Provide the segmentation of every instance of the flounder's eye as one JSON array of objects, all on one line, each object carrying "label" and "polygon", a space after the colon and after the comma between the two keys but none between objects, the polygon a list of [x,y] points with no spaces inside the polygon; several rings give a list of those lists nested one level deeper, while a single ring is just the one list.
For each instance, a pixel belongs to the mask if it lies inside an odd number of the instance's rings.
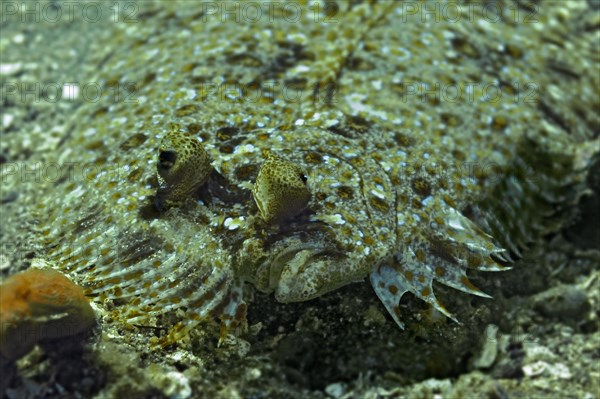
[{"label": "flounder's eye", "polygon": [[253,188],[253,197],[258,207],[261,218],[268,223],[278,223],[296,216],[306,208],[311,197],[310,192],[307,186],[307,175],[301,168],[293,163],[270,154],[269,154],[266,161],[260,169]]},{"label": "flounder's eye", "polygon": [[158,151],[157,173],[159,184],[156,197],[156,206],[160,209],[179,205],[194,194],[207,180],[212,169],[209,157],[200,141],[188,134],[175,129],[166,135],[160,143]]},{"label": "flounder's eye", "polygon": [[177,157],[177,153],[173,151],[163,151],[159,153],[159,160],[157,166],[158,171],[165,171],[171,168],[172,168],[176,161]]}]

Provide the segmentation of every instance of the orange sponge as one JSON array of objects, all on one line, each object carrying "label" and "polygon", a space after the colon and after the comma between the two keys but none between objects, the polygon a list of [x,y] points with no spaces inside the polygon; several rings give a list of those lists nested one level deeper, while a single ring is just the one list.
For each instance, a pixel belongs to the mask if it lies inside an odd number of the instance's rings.
[{"label": "orange sponge", "polygon": [[0,287],[0,352],[7,360],[16,360],[30,351],[40,340],[64,337],[76,334],[89,328],[95,324],[95,314],[84,294],[83,289],[69,280],[66,276],[57,271],[50,269],[37,269],[33,268],[9,277]]}]

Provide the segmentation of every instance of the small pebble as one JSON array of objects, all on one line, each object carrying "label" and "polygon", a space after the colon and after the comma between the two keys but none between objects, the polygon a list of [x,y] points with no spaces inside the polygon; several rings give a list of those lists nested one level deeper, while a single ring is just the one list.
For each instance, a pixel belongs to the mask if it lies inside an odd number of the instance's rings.
[{"label": "small pebble", "polygon": [[473,363],[473,367],[479,369],[483,369],[491,367],[496,359],[498,352],[498,343],[497,336],[498,328],[496,325],[490,324],[486,328],[484,339],[480,351],[474,358]]},{"label": "small pebble", "polygon": [[15,75],[21,71],[23,66],[22,63],[7,63],[5,64],[0,64],[0,75],[4,75],[9,76]]},{"label": "small pebble", "polygon": [[576,321],[584,318],[590,309],[590,304],[585,293],[577,287],[573,285],[559,285],[536,295],[533,299],[535,309],[544,316],[556,318],[564,320],[572,320]]},{"label": "small pebble", "polygon": [[329,385],[325,388],[325,392],[331,397],[335,398],[339,398],[344,394],[345,390],[344,385],[341,383],[334,383]]}]

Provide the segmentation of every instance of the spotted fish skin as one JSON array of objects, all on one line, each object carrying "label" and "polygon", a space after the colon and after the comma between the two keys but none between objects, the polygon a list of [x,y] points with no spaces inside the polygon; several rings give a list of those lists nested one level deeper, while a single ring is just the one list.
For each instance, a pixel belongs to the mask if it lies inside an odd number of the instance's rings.
[{"label": "spotted fish skin", "polygon": [[[491,23],[478,14],[463,22],[421,20],[393,2],[356,4],[340,1],[334,24],[321,11],[308,9],[293,25],[283,17],[252,24],[225,24],[217,19],[202,19],[191,6],[154,5],[157,23],[130,31],[116,29],[111,52],[102,58],[98,80],[108,87],[135,85],[134,101],[117,101],[111,97],[82,104],[73,117],[70,137],[57,147],[56,161],[74,163],[70,177],[46,188],[33,205],[39,225],[37,234],[45,249],[40,255],[82,284],[99,303],[112,302],[113,316],[129,324],[162,325],[176,321],[164,344],[176,341],[202,320],[219,315],[227,332],[243,322],[245,310],[241,286],[248,282],[282,302],[309,300],[350,283],[370,279],[376,293],[400,327],[399,301],[404,292],[412,293],[452,318],[434,294],[433,281],[476,295],[485,295],[468,281],[467,270],[503,270],[497,262],[507,260],[541,228],[539,208],[551,210],[565,186],[576,187],[586,174],[575,167],[586,162],[576,155],[599,144],[588,141],[598,123],[597,100],[589,82],[595,82],[593,35],[570,22],[557,25],[550,23],[565,12],[573,22],[586,9],[567,3],[541,10],[539,25],[519,23]],[[176,130],[200,141],[214,169],[205,184],[180,205],[158,211],[154,205],[159,182],[156,176],[159,143]],[[306,171],[311,198],[305,211],[282,223],[269,223],[261,218],[251,191],[268,151]],[[456,98],[414,94],[414,90],[445,85],[463,86],[478,81]],[[559,34],[569,38],[573,52],[580,55],[575,66],[549,39]],[[515,100],[515,94],[531,81],[538,87],[537,101]],[[504,88],[509,94],[491,102],[487,83]],[[558,62],[573,75],[568,82],[549,63]],[[298,95],[291,101],[290,88]]]}]

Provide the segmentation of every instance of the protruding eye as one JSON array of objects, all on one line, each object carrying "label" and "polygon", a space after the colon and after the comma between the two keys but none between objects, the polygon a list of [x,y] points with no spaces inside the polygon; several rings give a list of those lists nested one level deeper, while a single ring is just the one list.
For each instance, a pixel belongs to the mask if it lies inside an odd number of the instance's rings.
[{"label": "protruding eye", "polygon": [[207,180],[212,168],[209,157],[202,145],[196,138],[175,129],[163,138],[158,149],[157,174],[159,185],[156,196],[156,204],[159,209],[165,209],[171,206],[177,206],[193,196],[197,191]]},{"label": "protruding eye", "polygon": [[161,151],[159,154],[158,167],[159,169],[166,170],[172,168],[176,161],[177,157],[177,155],[175,151]]},{"label": "protruding eye", "polygon": [[287,219],[293,218],[306,208],[310,199],[311,195],[306,183],[307,181],[307,176],[301,168],[293,163],[270,154],[265,162],[260,169],[253,188],[253,197],[258,207],[261,218],[268,223],[279,223]]}]

